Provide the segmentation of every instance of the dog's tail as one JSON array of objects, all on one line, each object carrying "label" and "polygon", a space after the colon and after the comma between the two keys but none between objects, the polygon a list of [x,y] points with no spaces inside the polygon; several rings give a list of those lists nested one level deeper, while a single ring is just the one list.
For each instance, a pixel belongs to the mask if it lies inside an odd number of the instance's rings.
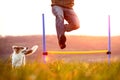
[{"label": "dog's tail", "polygon": [[38,45],[33,46],[29,51],[28,49],[25,53],[25,55],[30,55],[34,53],[38,48]]}]

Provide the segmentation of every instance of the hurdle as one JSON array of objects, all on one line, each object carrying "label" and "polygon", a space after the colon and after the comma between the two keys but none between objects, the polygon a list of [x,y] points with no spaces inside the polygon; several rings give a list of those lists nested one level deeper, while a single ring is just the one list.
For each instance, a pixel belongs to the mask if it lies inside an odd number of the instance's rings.
[{"label": "hurdle", "polygon": [[108,49],[106,50],[96,50],[82,51],[47,51],[46,48],[46,42],[45,29],[45,17],[43,13],[42,16],[42,24],[43,30],[42,28],[43,32],[42,30],[43,34],[42,39],[43,50],[42,55],[43,53],[43,60],[45,64],[47,62],[46,58],[48,54],[91,54],[102,53],[106,53],[108,56],[108,63],[110,63],[111,53],[111,35],[110,26],[111,28],[110,23],[110,15],[108,15]]}]

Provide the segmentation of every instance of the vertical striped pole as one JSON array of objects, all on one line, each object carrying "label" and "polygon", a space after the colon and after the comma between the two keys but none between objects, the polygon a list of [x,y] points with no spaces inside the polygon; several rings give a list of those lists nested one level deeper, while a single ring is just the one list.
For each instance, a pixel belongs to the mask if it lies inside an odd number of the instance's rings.
[{"label": "vertical striped pole", "polygon": [[43,59],[46,64],[46,54],[47,56],[46,48],[46,44],[45,31],[45,21],[44,14],[42,14],[42,20],[43,32],[42,40],[43,50]]},{"label": "vertical striped pole", "polygon": [[111,30],[110,19],[110,15],[108,15],[108,53],[107,51],[108,57],[108,63],[110,63],[111,51]]}]

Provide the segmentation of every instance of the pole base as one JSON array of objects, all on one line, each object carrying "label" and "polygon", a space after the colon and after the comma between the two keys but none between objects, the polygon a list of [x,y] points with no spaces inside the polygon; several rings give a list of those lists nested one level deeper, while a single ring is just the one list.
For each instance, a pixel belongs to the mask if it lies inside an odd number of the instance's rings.
[{"label": "pole base", "polygon": [[108,51],[107,54],[111,54],[111,51]]},{"label": "pole base", "polygon": [[43,55],[48,55],[48,52],[43,52]]}]

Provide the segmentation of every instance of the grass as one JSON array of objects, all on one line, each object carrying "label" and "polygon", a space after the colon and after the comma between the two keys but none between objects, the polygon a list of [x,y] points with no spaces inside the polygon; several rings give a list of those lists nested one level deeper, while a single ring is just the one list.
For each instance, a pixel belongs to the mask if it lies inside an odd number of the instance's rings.
[{"label": "grass", "polygon": [[31,64],[32,63],[26,64],[26,66],[25,67],[21,67],[17,69],[12,69],[10,64],[8,64],[0,62],[0,80],[120,80],[120,64],[119,60],[118,62],[111,62],[111,64],[109,64],[105,62],[87,63],[66,63],[62,61],[54,61],[56,62],[48,63],[44,64],[44,63],[35,62]]}]

